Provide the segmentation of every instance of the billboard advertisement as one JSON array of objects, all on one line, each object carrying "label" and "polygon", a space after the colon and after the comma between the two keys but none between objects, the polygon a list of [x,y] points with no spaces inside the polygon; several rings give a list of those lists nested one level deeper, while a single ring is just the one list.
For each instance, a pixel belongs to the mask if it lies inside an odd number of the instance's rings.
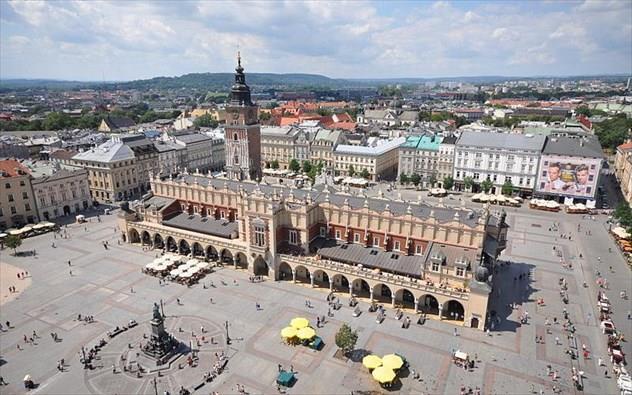
[{"label": "billboard advertisement", "polygon": [[593,199],[597,188],[597,184],[601,165],[601,159],[595,158],[585,158],[557,155],[550,155],[546,154],[541,157],[538,178],[536,184],[536,192],[541,193],[580,198]]}]

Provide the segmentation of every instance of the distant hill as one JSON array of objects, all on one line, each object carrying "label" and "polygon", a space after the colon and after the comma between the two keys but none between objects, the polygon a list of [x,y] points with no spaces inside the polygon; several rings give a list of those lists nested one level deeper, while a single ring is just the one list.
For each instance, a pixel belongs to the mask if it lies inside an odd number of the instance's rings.
[{"label": "distant hill", "polygon": [[[121,89],[148,89],[152,88],[163,89],[176,89],[180,88],[199,89],[228,89],[232,84],[235,76],[231,73],[192,73],[176,77],[157,77],[149,79],[118,83],[108,85]],[[284,74],[262,73],[247,73],[246,78],[248,84],[252,86],[282,86],[287,87],[310,86],[333,87],[342,85],[342,80],[337,80],[329,78],[325,76],[313,74]]]},{"label": "distant hill", "polygon": [[[309,88],[313,89],[324,88],[339,88],[374,87],[397,84],[408,85],[421,84],[431,81],[457,81],[478,84],[482,83],[486,84],[505,81],[518,80],[530,80],[545,79],[568,80],[592,78],[606,80],[624,80],[628,77],[622,75],[580,76],[537,76],[533,77],[505,76],[484,76],[417,78],[382,78],[336,79],[321,75],[298,73],[287,74],[265,73],[247,73],[246,78],[249,85],[259,88],[273,88],[292,89]],[[230,73],[193,73],[175,77],[158,77],[147,79],[122,82],[95,82],[69,81],[45,79],[0,79],[0,91],[34,89],[72,89],[105,87],[105,89],[175,89],[228,90],[234,80],[234,75]]]}]

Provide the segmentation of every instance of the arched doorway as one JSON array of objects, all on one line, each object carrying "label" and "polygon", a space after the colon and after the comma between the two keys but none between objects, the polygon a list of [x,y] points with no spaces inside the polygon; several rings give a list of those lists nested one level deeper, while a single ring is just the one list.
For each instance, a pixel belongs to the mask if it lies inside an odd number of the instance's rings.
[{"label": "arched doorway", "polygon": [[203,258],[205,254],[204,251],[204,250],[201,245],[197,242],[194,242],[192,247],[193,257],[196,257]]},{"label": "arched doorway", "polygon": [[265,261],[261,256],[258,256],[253,263],[253,269],[254,275],[259,276],[268,276],[269,274],[269,269],[268,265]]},{"label": "arched doorway", "polygon": [[401,289],[396,292],[396,302],[401,304],[404,308],[414,309],[415,307],[415,299],[413,293],[406,289]]},{"label": "arched doorway", "polygon": [[146,231],[143,231],[141,235],[142,246],[147,245],[151,246],[152,245],[151,238],[150,234]]},{"label": "arched doorway", "polygon": [[162,249],[166,246],[164,246],[164,242],[161,235],[159,234],[155,234],[153,239],[154,243],[153,242],[154,248],[160,249]]},{"label": "arched doorway", "polygon": [[296,276],[296,280],[297,282],[306,283],[311,283],[311,276],[309,271],[304,266],[300,265],[299,265],[295,267]]},{"label": "arched doorway", "polygon": [[191,251],[189,243],[185,240],[183,239],[179,241],[178,248],[179,246],[178,250],[181,255],[189,255]]},{"label": "arched doorway", "polygon": [[249,265],[247,256],[243,253],[242,252],[238,252],[235,256],[235,257],[237,261],[237,267],[241,269],[248,270]]},{"label": "arched doorway", "polygon": [[177,245],[173,237],[169,236],[168,235],[166,243],[167,247],[167,251],[172,252],[176,252],[178,248],[177,249]]},{"label": "arched doorway", "polygon": [[218,252],[217,251],[213,246],[209,245],[206,249],[206,257],[212,261],[217,261],[219,258]]},{"label": "arched doorway", "polygon": [[392,293],[389,287],[384,284],[376,284],[373,289],[373,296],[374,300],[384,303],[391,303],[392,301]]},{"label": "arched doorway", "polygon": [[281,262],[279,265],[278,272],[278,280],[285,281],[293,281],[292,270],[289,264],[285,262]]},{"label": "arched doorway", "polygon": [[458,321],[464,321],[464,309],[463,305],[459,302],[454,300],[451,300],[444,304],[444,307],[442,311],[445,318],[448,319]]},{"label": "arched doorway", "polygon": [[479,319],[476,317],[472,317],[471,322],[471,328],[478,328],[479,326]]},{"label": "arched doorway", "polygon": [[371,297],[370,296],[370,289],[371,289],[369,285],[365,280],[361,279],[355,279],[352,284],[352,293],[358,297],[367,298]]},{"label": "arched doorway", "polygon": [[439,305],[438,300],[434,296],[430,295],[423,295],[419,300],[421,312],[428,314],[432,314],[437,315],[439,314]]},{"label": "arched doorway", "polygon": [[349,282],[347,278],[343,275],[341,274],[336,274],[333,278],[333,287],[334,291],[348,293],[349,291]]},{"label": "arched doorway", "polygon": [[227,265],[232,265],[233,263],[233,256],[231,252],[227,249],[223,249],[220,256],[222,264]]},{"label": "arched doorway", "polygon": [[63,208],[64,215],[69,215],[71,212],[70,206],[66,205]]},{"label": "arched doorway", "polygon": [[136,229],[130,229],[129,234],[129,242],[132,243],[140,243],[140,237]]},{"label": "arched doorway", "polygon": [[322,270],[318,269],[320,270],[315,270],[313,274],[314,280],[314,284],[316,287],[323,288],[329,288],[329,277],[327,273]]}]

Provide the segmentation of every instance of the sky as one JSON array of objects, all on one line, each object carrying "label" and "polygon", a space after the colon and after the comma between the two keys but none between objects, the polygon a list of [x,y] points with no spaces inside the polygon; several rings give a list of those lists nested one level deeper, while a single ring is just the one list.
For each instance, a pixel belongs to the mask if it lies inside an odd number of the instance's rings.
[{"label": "sky", "polygon": [[44,78],[91,81],[116,81],[180,75],[195,72],[233,72],[237,50],[241,52],[246,72],[311,73],[337,78],[380,78],[474,76],[495,75],[507,76],[632,74],[632,0],[547,1],[388,1],[378,2],[361,0],[328,2],[272,1],[263,2],[233,1],[47,1],[0,1],[0,78]]}]

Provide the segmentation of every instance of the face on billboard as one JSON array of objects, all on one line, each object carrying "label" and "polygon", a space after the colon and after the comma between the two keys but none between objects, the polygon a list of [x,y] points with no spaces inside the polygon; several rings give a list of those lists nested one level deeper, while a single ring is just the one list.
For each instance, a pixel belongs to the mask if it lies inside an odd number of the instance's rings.
[{"label": "face on billboard", "polygon": [[546,156],[541,159],[540,172],[538,178],[536,189],[539,192],[543,192],[569,196],[592,198],[595,192],[600,166],[600,159],[588,160],[570,157],[554,156]]}]

